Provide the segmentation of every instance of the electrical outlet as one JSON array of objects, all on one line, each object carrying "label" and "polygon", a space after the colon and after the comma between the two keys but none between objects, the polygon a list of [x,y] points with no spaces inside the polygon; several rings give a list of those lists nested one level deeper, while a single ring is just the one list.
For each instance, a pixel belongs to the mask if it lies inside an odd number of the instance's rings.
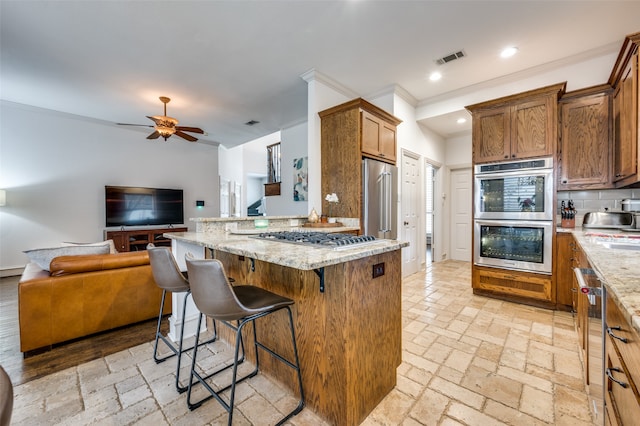
[{"label": "electrical outlet", "polygon": [[384,271],[385,267],[385,264],[383,263],[379,263],[373,265],[372,277],[375,278],[382,276],[386,272]]}]

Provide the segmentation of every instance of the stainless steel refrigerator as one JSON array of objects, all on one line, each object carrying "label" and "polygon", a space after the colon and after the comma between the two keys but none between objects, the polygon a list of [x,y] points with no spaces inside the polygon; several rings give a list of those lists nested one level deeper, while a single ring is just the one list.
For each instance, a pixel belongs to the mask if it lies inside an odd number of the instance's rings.
[{"label": "stainless steel refrigerator", "polygon": [[365,235],[371,235],[377,238],[392,239],[397,239],[397,167],[387,163],[370,159],[363,159],[363,209],[364,231]]}]

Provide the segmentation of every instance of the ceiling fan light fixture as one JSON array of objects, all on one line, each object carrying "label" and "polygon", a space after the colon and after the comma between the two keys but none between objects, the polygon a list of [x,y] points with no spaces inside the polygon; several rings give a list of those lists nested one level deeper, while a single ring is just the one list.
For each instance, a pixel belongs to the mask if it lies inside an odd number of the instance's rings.
[{"label": "ceiling fan light fixture", "polygon": [[155,129],[162,137],[167,138],[175,133],[176,130],[175,127],[170,127],[162,125],[159,125],[155,126]]}]

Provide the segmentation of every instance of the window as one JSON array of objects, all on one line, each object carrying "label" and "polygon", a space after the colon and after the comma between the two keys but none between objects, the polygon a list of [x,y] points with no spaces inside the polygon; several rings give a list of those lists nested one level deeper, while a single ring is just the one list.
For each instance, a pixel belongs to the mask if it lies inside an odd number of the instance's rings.
[{"label": "window", "polygon": [[265,185],[265,196],[280,195],[281,169],[281,157],[280,152],[281,144],[277,143],[267,146],[267,161],[268,171],[267,182]]},{"label": "window", "polygon": [[281,143],[278,143],[267,146],[268,166],[268,183],[275,183],[281,181],[281,166],[280,162],[281,160],[280,151]]}]

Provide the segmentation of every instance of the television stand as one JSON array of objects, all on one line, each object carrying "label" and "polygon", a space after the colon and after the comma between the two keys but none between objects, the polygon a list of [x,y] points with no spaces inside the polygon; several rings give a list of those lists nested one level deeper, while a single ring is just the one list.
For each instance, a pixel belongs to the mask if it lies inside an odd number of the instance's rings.
[{"label": "television stand", "polygon": [[104,231],[104,240],[112,239],[118,252],[126,252],[146,250],[147,244],[152,243],[157,246],[171,246],[171,239],[166,238],[162,235],[167,232],[185,232],[189,229],[186,227],[177,227],[172,226],[168,227],[131,230],[126,230],[122,229],[114,231]]}]

